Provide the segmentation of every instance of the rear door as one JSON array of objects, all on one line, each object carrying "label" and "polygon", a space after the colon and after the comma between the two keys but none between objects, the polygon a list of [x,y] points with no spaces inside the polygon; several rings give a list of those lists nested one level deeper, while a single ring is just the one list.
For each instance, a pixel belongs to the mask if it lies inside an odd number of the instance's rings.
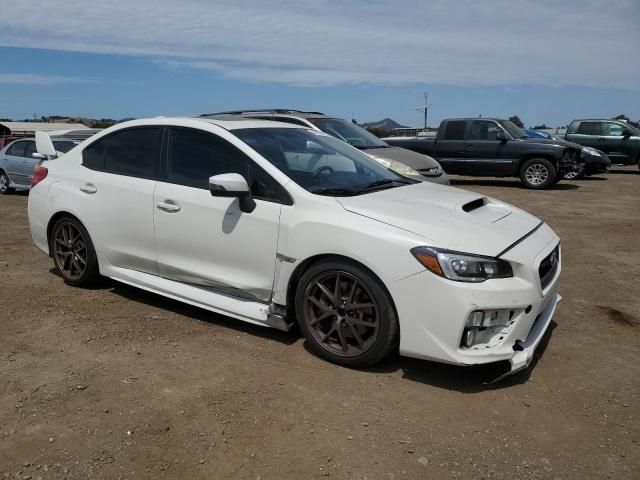
[{"label": "rear door", "polygon": [[510,157],[509,153],[508,142],[498,140],[496,136],[504,130],[494,121],[490,120],[473,120],[470,127],[468,137],[465,148],[466,170],[470,175],[485,176],[496,176],[512,174],[517,163],[517,159]]},{"label": "rear door", "polygon": [[466,120],[446,120],[439,128],[437,139],[434,149],[434,155],[444,169],[447,173],[460,174],[466,173],[465,160],[465,147],[466,143],[465,139],[468,125],[470,122]]},{"label": "rear door", "polygon": [[154,236],[154,216],[153,197],[159,173],[161,145],[164,128],[159,126],[142,126],[119,130],[92,143],[83,150],[83,160],[78,172],[76,189],[80,200],[75,203],[79,214],[94,242],[96,249],[112,266],[156,274],[157,270]]},{"label": "rear door", "polygon": [[7,150],[5,156],[5,164],[6,172],[14,184],[25,186],[30,183],[25,176],[25,169],[22,163],[26,160],[25,155],[26,149],[31,140],[19,140],[11,144]]}]

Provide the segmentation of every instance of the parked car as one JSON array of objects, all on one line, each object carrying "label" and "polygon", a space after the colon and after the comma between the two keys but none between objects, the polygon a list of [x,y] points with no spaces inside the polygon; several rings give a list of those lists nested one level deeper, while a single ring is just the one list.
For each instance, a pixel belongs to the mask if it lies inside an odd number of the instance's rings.
[{"label": "parked car", "polygon": [[205,117],[236,116],[259,119],[276,121],[303,126],[326,133],[347,143],[361,150],[386,167],[406,176],[415,177],[420,177],[421,180],[448,185],[449,181],[448,177],[437,161],[430,156],[391,146],[358,125],[340,118],[330,117],[319,112],[305,112],[296,110],[274,109],[266,110],[240,110],[201,115]]},{"label": "parked car", "polygon": [[552,135],[545,131],[533,129],[523,129],[524,132],[531,138],[538,138],[553,139]]},{"label": "parked car", "polygon": [[600,119],[573,120],[564,136],[566,140],[588,147],[600,150],[607,154],[613,164],[636,165],[640,168],[640,130],[623,121]]},{"label": "parked car", "polygon": [[[13,141],[0,150],[0,194],[10,194],[16,189],[26,189],[30,188],[30,184],[36,164],[43,160],[43,156],[36,154],[35,138],[22,138]],[[56,150],[59,154],[66,153],[80,142],[69,139],[54,139],[53,144]]]},{"label": "parked car", "polygon": [[523,130],[530,138],[544,138],[553,140],[558,143],[575,148],[580,150],[580,159],[583,161],[577,167],[564,174],[564,179],[571,180],[576,180],[584,177],[607,172],[612,162],[605,153],[592,147],[585,147],[550,134],[544,131],[528,129]]},{"label": "parked car", "polygon": [[564,175],[580,166],[579,149],[560,144],[553,140],[538,138],[529,138],[522,130],[508,120],[488,118],[443,119],[438,130],[436,138],[422,137],[397,137],[384,139],[387,143],[432,156],[438,160],[447,173],[477,176],[519,177],[526,188],[543,189],[560,181]]},{"label": "parked car", "polygon": [[[257,120],[226,120],[183,118],[158,118],[121,123],[102,132],[57,160],[36,168],[28,204],[29,223],[34,244],[51,256],[56,270],[68,284],[80,287],[91,285],[101,275],[247,322],[286,330],[296,320],[312,351],[337,364],[360,368],[374,363],[398,347],[402,355],[462,365],[507,361],[511,372],[527,367],[548,326],[560,297],[555,289],[561,268],[559,238],[545,223],[518,208],[473,192],[409,179],[385,168],[360,151],[327,134],[295,125]],[[42,142],[38,151],[46,155],[55,148]]]}]

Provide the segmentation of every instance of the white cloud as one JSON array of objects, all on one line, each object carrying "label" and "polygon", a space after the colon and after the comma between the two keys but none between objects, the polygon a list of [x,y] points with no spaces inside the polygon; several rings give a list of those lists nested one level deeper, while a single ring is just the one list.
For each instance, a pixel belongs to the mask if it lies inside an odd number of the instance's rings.
[{"label": "white cloud", "polygon": [[490,2],[473,0],[353,0],[344,2],[311,0],[148,0],[124,1],[67,0],[59,3],[46,0],[24,0],[5,4],[0,21],[0,45],[150,56],[173,68],[211,69],[235,79],[300,85],[440,83],[459,85],[573,85],[640,90],[640,66],[634,54],[640,39],[640,3],[636,0],[495,0]]},{"label": "white cloud", "polygon": [[49,85],[77,83],[92,83],[92,80],[78,77],[74,77],[53,75],[27,74],[19,73],[0,73],[0,84],[16,84],[39,85]]}]

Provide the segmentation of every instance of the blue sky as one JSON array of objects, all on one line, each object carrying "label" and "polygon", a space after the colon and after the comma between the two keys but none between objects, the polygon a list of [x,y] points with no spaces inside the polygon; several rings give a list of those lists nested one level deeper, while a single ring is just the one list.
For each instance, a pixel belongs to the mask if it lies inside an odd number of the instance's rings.
[{"label": "blue sky", "polygon": [[239,108],[287,107],[320,111],[364,122],[389,117],[407,125],[420,125],[423,117],[411,108],[422,102],[423,91],[430,92],[430,126],[449,116],[520,116],[526,124],[562,125],[577,117],[608,117],[623,113],[640,120],[640,65],[636,51],[640,42],[640,3],[636,0],[574,0],[558,1],[496,0],[490,2],[437,0],[425,1],[350,0],[346,2],[298,0],[217,0],[153,0],[121,1],[66,0],[63,4],[41,0],[23,0],[3,7],[0,27],[0,117],[19,119],[44,115],[62,115],[117,118],[162,115],[186,115]]}]

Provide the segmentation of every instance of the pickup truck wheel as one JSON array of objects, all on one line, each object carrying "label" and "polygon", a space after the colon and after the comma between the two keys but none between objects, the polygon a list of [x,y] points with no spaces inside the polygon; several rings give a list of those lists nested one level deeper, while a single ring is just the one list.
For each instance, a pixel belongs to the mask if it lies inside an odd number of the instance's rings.
[{"label": "pickup truck wheel", "polygon": [[557,174],[555,167],[550,161],[540,158],[535,158],[525,161],[521,168],[520,177],[522,182],[526,188],[535,189],[543,189],[554,184]]},{"label": "pickup truck wheel", "polygon": [[14,189],[9,186],[10,185],[10,181],[7,175],[4,171],[0,170],[0,194],[5,195],[7,195],[13,193]]}]

